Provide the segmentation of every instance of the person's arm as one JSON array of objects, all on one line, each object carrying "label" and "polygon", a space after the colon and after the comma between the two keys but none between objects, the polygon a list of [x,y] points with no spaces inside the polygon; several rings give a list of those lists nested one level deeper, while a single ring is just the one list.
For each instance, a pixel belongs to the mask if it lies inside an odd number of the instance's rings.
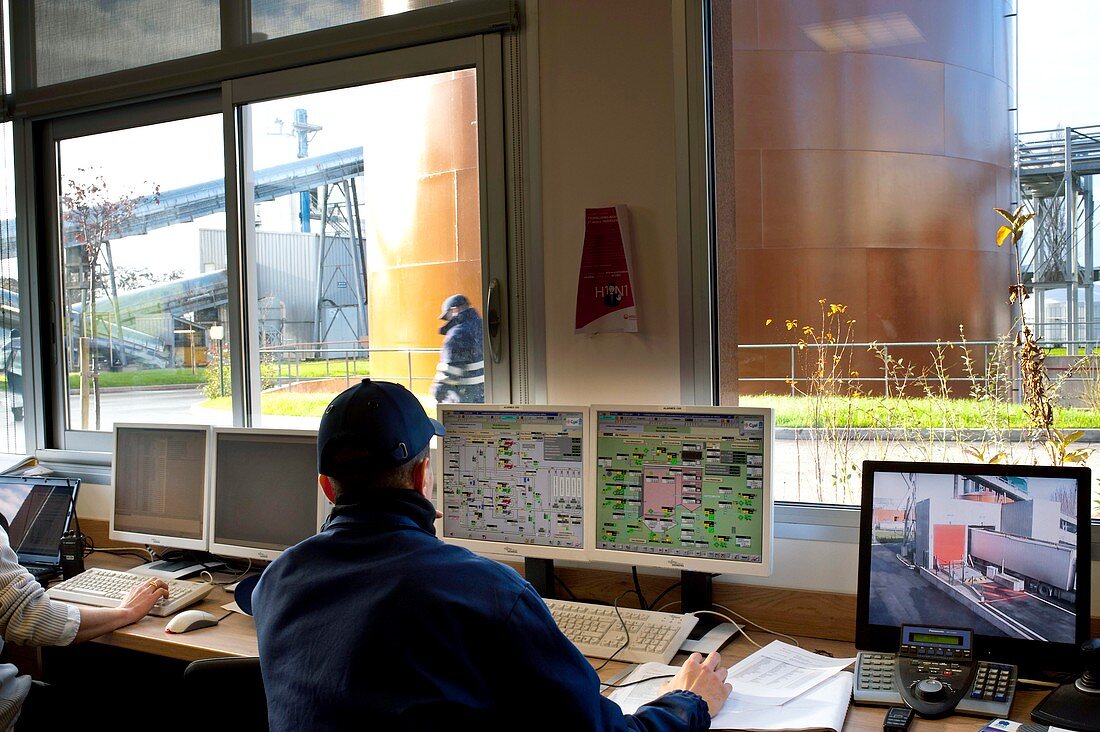
[{"label": "person's arm", "polygon": [[135,585],[119,607],[110,608],[100,607],[83,607],[79,610],[80,616],[79,629],[75,637],[75,642],[81,642],[95,638],[139,620],[146,615],[158,599],[169,596],[167,585],[161,580],[152,580]]},{"label": "person's arm", "polygon": [[[549,727],[621,732],[627,730],[642,732],[691,732],[708,729],[710,721],[707,703],[699,693],[714,680],[716,661],[706,670],[696,657],[677,677],[683,690],[673,691],[644,706],[634,715],[624,715],[618,705],[600,694],[598,677],[589,662],[558,629],[545,605],[529,585],[520,596],[507,621],[505,631],[508,652],[500,670],[502,693],[517,693],[528,706],[533,694],[537,697],[539,710]],[[516,684],[522,684],[523,690],[516,691]]]}]

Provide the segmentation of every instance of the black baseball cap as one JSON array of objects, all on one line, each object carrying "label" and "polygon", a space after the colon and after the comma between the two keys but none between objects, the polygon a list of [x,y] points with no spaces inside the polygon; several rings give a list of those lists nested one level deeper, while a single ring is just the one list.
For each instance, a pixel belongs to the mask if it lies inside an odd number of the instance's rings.
[{"label": "black baseball cap", "polygon": [[464,294],[456,294],[447,298],[442,305],[442,311],[440,317],[441,320],[447,320],[448,311],[453,307],[461,307],[469,305],[469,300]]},{"label": "black baseball cap", "polygon": [[416,457],[429,443],[432,435],[445,435],[444,425],[428,416],[418,399],[404,387],[395,383],[365,379],[361,383],[344,391],[332,400],[321,418],[317,439],[318,473],[338,477],[366,468],[397,467]]}]

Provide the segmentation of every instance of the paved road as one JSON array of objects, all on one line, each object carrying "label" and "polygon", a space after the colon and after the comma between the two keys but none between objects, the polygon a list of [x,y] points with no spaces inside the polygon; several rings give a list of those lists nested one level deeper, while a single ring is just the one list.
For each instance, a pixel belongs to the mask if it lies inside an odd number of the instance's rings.
[{"label": "paved road", "polygon": [[[895,625],[914,622],[975,629],[975,633],[989,635],[1006,635],[983,617],[930,586],[928,579],[903,565],[896,557],[897,545],[883,544],[872,547],[871,570],[874,588],[889,587],[889,592],[873,589],[870,601],[870,620],[874,624]],[[991,606],[1021,624],[1040,633],[1045,639],[1065,642],[1074,642],[1073,616],[1063,609],[1027,593],[998,590]]]}]

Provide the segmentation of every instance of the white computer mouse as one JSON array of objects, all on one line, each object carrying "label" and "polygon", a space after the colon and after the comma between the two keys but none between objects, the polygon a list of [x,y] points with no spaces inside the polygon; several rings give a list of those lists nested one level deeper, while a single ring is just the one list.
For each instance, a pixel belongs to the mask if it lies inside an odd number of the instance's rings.
[{"label": "white computer mouse", "polygon": [[219,621],[217,617],[208,612],[197,610],[186,610],[175,615],[168,621],[165,627],[165,632],[176,634],[217,625]]}]

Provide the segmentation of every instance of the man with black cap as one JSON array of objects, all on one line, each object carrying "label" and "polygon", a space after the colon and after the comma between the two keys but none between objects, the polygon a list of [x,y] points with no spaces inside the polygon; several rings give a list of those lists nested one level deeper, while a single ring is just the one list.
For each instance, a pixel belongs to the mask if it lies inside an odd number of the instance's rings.
[{"label": "man with black cap", "polygon": [[445,337],[440,352],[440,359],[431,393],[438,403],[484,403],[484,364],[482,319],[464,294],[454,294],[444,301],[440,318],[446,322],[438,331]]},{"label": "man with black cap", "polygon": [[717,653],[704,660],[696,653],[666,685],[668,692],[630,717],[599,693],[599,679],[589,663],[558,629],[546,607],[530,585],[509,568],[437,539],[434,532],[433,475],[429,457],[430,437],[445,434],[441,424],[427,416],[416,397],[398,384],[367,380],[337,396],[324,412],[318,432],[319,485],[337,504],[323,531],[286,551],[266,569],[252,597],[271,731],[370,729],[386,730],[511,729],[688,731],[706,729],[730,691]]}]

